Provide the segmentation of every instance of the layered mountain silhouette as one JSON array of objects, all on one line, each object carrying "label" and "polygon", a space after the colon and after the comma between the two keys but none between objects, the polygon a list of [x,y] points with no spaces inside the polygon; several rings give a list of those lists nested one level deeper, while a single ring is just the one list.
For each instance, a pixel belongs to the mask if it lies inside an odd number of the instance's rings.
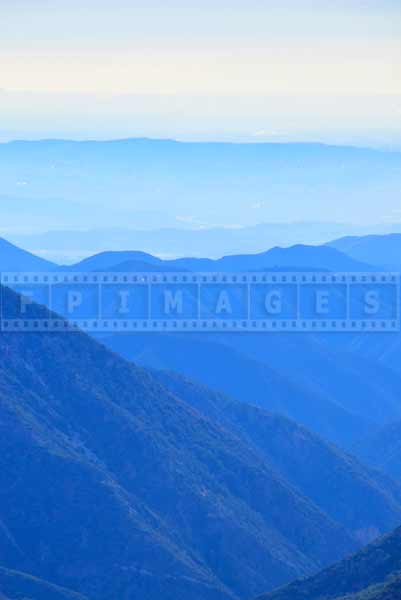
[{"label": "layered mountain silhouette", "polygon": [[[128,139],[124,140],[77,142],[66,140],[21,141],[0,145],[0,177],[3,195],[20,198],[35,199],[31,212],[35,214],[35,207],[56,198],[60,204],[59,213],[71,227],[72,221],[79,230],[83,223],[95,222],[98,228],[118,224],[135,226],[139,218],[136,207],[144,207],[149,214],[156,213],[158,222],[152,219],[153,226],[158,227],[187,218],[195,223],[236,226],[266,221],[305,220],[326,221],[330,205],[333,220],[343,220],[346,214],[348,222],[358,222],[362,213],[366,222],[377,222],[383,214],[390,214],[398,208],[401,153],[321,144],[283,143],[194,143],[169,140]],[[68,210],[67,199],[74,199],[74,213]],[[113,212],[123,213],[124,220],[115,218]],[[53,222],[54,212],[50,210],[47,221]],[[17,180],[28,185],[16,186]]]},{"label": "layered mountain silhouette", "polygon": [[[256,450],[167,391],[145,371],[125,362],[83,334],[2,334],[0,339],[1,411],[0,417],[1,503],[0,559],[5,568],[26,572],[96,599],[116,597],[216,599],[234,598],[254,595],[339,558],[356,546],[352,535],[282,478]],[[4,303],[14,301],[11,291],[3,294]],[[391,520],[397,518],[398,506],[394,505]]]},{"label": "layered mountain silhouette", "polygon": [[329,440],[349,448],[358,440],[376,431],[380,426],[401,418],[401,404],[399,400],[399,390],[401,386],[401,376],[381,365],[362,357],[350,358],[349,354],[329,349],[313,336],[275,334],[269,335],[256,334],[212,335],[203,334],[198,336],[189,333],[184,335],[162,334],[108,335],[102,338],[105,344],[126,358],[144,366],[175,371],[238,399],[287,416]]},{"label": "layered mountain silhouette", "polygon": [[373,268],[366,263],[354,260],[336,249],[328,246],[312,246],[298,245],[287,248],[276,247],[258,254],[247,254],[226,256],[215,260],[207,258],[180,258],[172,260],[163,260],[150,254],[139,251],[106,251],[89,257],[73,265],[61,266],[34,255],[5,240],[0,237],[0,269],[7,271],[51,271],[55,270],[82,271],[106,271],[110,270],[127,271],[149,270],[156,271],[232,271],[257,271],[273,269],[298,270],[349,271],[369,271]]},{"label": "layered mountain silhouette", "polygon": [[[209,339],[213,344],[207,347],[204,335],[201,340],[187,335],[183,341],[171,336],[165,336],[155,344],[155,338],[142,336],[107,338],[105,342],[129,359],[134,359],[148,366],[172,369],[194,378],[242,400],[249,401],[287,415],[334,442],[347,446],[372,433],[378,428],[401,418],[401,409],[398,392],[401,382],[401,371],[397,369],[401,352],[401,335],[397,344],[389,334],[370,336],[368,346],[365,337],[341,335],[341,343],[333,344],[335,336],[313,335],[252,335],[230,336],[220,334]],[[321,247],[295,246],[287,249],[277,248],[258,255],[228,256],[216,261],[205,259],[182,259],[166,261],[143,252],[106,252],[90,257],[66,269],[89,271],[113,270],[156,271],[172,271],[199,268],[207,270],[233,269],[288,268],[331,268],[340,270],[346,266],[353,268],[361,266],[333,248]],[[3,245],[7,252],[3,252],[2,259],[5,269],[29,270],[42,264],[42,260],[3,241]],[[62,268],[45,262],[46,269]],[[215,360],[219,362],[220,369],[214,369]]]},{"label": "layered mountain silhouette", "polygon": [[239,336],[226,334],[219,341],[226,343],[255,360],[266,363],[290,380],[294,379],[297,385],[306,385],[316,392],[323,393],[335,403],[362,418],[368,419],[381,426],[397,420],[400,408],[400,371],[394,369],[384,360],[379,360],[376,353],[364,353],[359,350],[356,341],[356,337],[367,347],[382,343],[388,354],[399,334],[382,334],[352,336],[331,334],[299,334],[284,333],[277,336],[252,334]]},{"label": "layered mountain silhouette", "polygon": [[352,259],[336,249],[325,246],[313,246],[298,245],[287,248],[273,248],[263,253],[225,256],[216,260],[205,258],[180,258],[172,260],[163,260],[146,253],[135,251],[122,251],[104,252],[85,259],[72,266],[72,270],[95,271],[118,269],[124,270],[120,265],[124,264],[129,268],[129,261],[133,263],[132,267],[135,271],[139,260],[142,264],[150,264],[154,271],[156,266],[163,270],[202,271],[211,272],[226,271],[230,272],[243,271],[258,271],[272,269],[300,270],[349,271],[368,271],[373,269],[368,264]]},{"label": "layered mountain silhouette", "polygon": [[401,590],[401,527],[392,533],[376,541],[355,555],[306,580],[295,582],[287,587],[262,597],[258,600],[399,600]]},{"label": "layered mountain silhouette", "polygon": [[[80,257],[88,256],[105,250],[119,250],[135,247],[151,254],[163,256],[208,256],[215,257],[243,253],[258,253],[277,246],[287,247],[297,244],[324,244],[329,240],[333,240],[345,235],[360,235],[401,230],[401,225],[380,225],[373,228],[365,225],[352,225],[340,223],[317,222],[279,223],[266,222],[255,225],[235,228],[227,227],[199,227],[196,222],[181,222],[179,227],[174,216],[169,218],[165,212],[151,211],[134,211],[132,220],[114,208],[112,214],[103,206],[97,206],[95,215],[89,206],[84,206],[66,201],[49,202],[41,204],[29,202],[27,198],[23,204],[14,198],[8,200],[0,194],[0,217],[4,222],[12,214],[11,205],[16,213],[27,212],[29,205],[35,207],[35,214],[32,215],[31,228],[40,229],[31,233],[10,233],[10,241],[22,247],[28,247],[34,252],[40,252],[45,248],[55,262],[64,263],[67,256],[69,262],[77,262]],[[59,214],[54,222],[64,224],[64,229],[42,231],[50,226],[45,224],[48,217],[55,212]],[[82,214],[81,223],[91,223],[90,229],[69,229],[78,211]],[[95,226],[107,211],[106,227]],[[121,226],[115,227],[116,221]]]},{"label": "layered mountain silhouette", "polygon": [[[246,417],[242,405],[227,401],[227,419],[223,421],[221,398],[212,406],[213,393],[198,389],[188,394],[187,384],[171,384],[115,355],[84,334],[76,333],[2,333],[0,340],[0,520],[0,563],[4,569],[22,572],[64,588],[75,590],[92,600],[139,597],[144,600],[224,600],[251,597],[312,572],[352,552],[374,529],[387,530],[401,519],[401,492],[399,486],[385,476],[373,473],[295,425],[250,408],[249,423],[241,429],[238,422]],[[321,455],[316,464],[331,477],[334,465],[338,472],[334,485],[326,484],[320,498],[310,479],[312,470],[298,476],[283,454],[280,460],[277,448],[282,445],[290,453],[298,446],[306,459],[313,446]],[[342,496],[351,503],[354,489],[355,515],[362,495],[365,506],[353,525],[340,501]],[[2,295],[5,304],[15,302],[14,293],[6,289]],[[338,507],[328,496],[338,487]],[[278,446],[268,439],[276,429]],[[38,318],[44,309],[36,307]]]}]

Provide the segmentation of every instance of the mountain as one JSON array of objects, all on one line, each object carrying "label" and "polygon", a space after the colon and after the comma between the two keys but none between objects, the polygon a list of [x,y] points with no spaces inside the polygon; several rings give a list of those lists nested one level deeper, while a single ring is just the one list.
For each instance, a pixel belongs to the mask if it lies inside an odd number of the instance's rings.
[{"label": "mountain", "polygon": [[122,270],[121,265],[134,261],[134,268],[137,261],[160,267],[164,270],[203,271],[211,272],[224,271],[234,272],[241,271],[258,271],[268,269],[302,270],[345,271],[368,271],[372,268],[364,263],[355,261],[333,248],[322,246],[311,246],[297,245],[289,248],[273,248],[265,252],[257,254],[225,256],[216,260],[205,258],[180,258],[172,260],[163,260],[148,254],[137,251],[105,252],[95,255],[67,268],[71,270],[95,271],[116,269]]},{"label": "mountain", "polygon": [[[215,258],[219,256],[258,253],[278,246],[287,247],[298,244],[321,245],[328,241],[347,235],[385,234],[391,231],[401,231],[401,225],[364,226],[339,223],[315,222],[262,223],[250,226],[230,227],[206,227],[190,221],[179,221],[173,216],[173,224],[169,225],[169,217],[162,213],[147,211],[140,215],[136,212],[130,219],[113,211],[112,217],[125,226],[115,227],[110,223],[105,227],[95,228],[90,206],[83,210],[81,204],[79,213],[84,215],[81,222],[92,224],[90,229],[56,229],[44,231],[45,215],[36,216],[41,230],[30,233],[9,233],[9,240],[16,244],[28,248],[33,252],[50,257],[60,264],[76,262],[82,258],[107,250],[120,251],[134,246],[150,254],[172,258],[180,256],[187,256]],[[62,222],[66,226],[77,213],[75,206],[70,206],[67,216],[62,210],[62,218],[57,218],[56,223]],[[54,202],[51,209],[46,203],[44,212],[48,215],[57,211],[60,203]],[[0,216],[5,223],[8,207],[4,209],[2,196],[0,202],[6,214]],[[95,217],[99,219],[99,205]],[[131,229],[126,225],[132,221]],[[64,202],[67,209],[69,202]],[[101,214],[100,219],[106,220]],[[31,224],[30,231],[34,230]]]},{"label": "mountain", "polygon": [[54,585],[32,576],[0,567],[0,600],[89,600],[82,595]]},{"label": "mountain", "polygon": [[385,472],[390,474],[401,481],[401,420],[388,425],[375,434],[368,437],[355,445],[355,451],[365,462],[383,470]]},{"label": "mountain", "polygon": [[74,265],[65,267],[66,270],[83,271],[108,271],[116,268],[121,264],[133,262],[136,266],[137,263],[147,264],[150,267],[163,264],[162,260],[144,252],[138,251],[106,251],[84,259]]},{"label": "mountain", "polygon": [[[75,206],[84,205],[85,209],[69,213],[68,228],[75,217],[75,229],[82,229],[82,224],[91,222],[87,217],[91,208],[96,227],[116,226],[115,213],[123,212],[119,227],[142,228],[143,219],[138,219],[137,207],[146,207],[147,212],[157,214],[158,219],[152,219],[152,229],[190,222],[196,227],[223,226],[234,227],[266,222],[306,221],[325,222],[330,208],[330,221],[342,223],[345,215],[349,223],[358,223],[362,213],[365,223],[381,222],[383,215],[394,214],[399,205],[399,184],[401,168],[401,153],[379,150],[303,143],[199,143],[149,139],[125,139],[127,140],[74,142],[69,140],[19,141],[0,145],[0,178],[3,196],[32,199],[37,204],[56,198],[60,203],[73,199]],[[30,216],[28,212],[22,227],[28,230]]]},{"label": "mountain", "polygon": [[399,523],[400,486],[379,472],[364,466],[351,456],[289,419],[248,404],[241,403],[173,373],[162,371],[152,371],[153,375],[172,392],[210,419],[238,435],[259,452],[280,475],[302,494],[309,498],[326,514],[346,527],[358,540],[367,542],[387,528],[388,522]]},{"label": "mountain", "polygon": [[284,588],[261,597],[260,600],[399,600],[401,587],[401,527],[390,534],[377,540],[355,555],[327,569],[308,579],[297,581]]},{"label": "mountain", "polygon": [[273,268],[316,270],[341,271],[363,271],[370,270],[369,265],[351,259],[335,249],[322,246],[316,246],[297,245],[287,248],[275,247],[263,253],[252,255],[227,256],[217,261],[217,270],[239,271],[244,270],[259,270]]},{"label": "mountain", "polygon": [[369,265],[352,259],[336,249],[324,246],[310,246],[298,245],[287,248],[281,248],[277,247],[258,254],[240,255],[230,255],[214,260],[206,258],[182,258],[171,260],[163,260],[150,254],[140,251],[107,251],[90,256],[75,264],[63,267],[57,265],[23,250],[0,237],[1,269],[11,271],[48,271],[57,270],[80,271],[135,270],[142,268],[151,270],[172,271],[258,271],[266,269],[277,269],[347,271],[367,271],[372,269]]},{"label": "mountain", "polygon": [[184,271],[187,270],[173,265],[168,261],[164,261],[158,258],[139,251],[125,251],[123,252],[106,252],[86,258],[75,265],[62,267],[61,270],[70,271],[101,271],[130,272],[161,272]]},{"label": "mountain", "polygon": [[326,246],[334,248],[346,254],[354,260],[366,262],[379,268],[384,268],[388,270],[401,271],[401,233],[391,233],[393,234],[379,235],[351,236],[343,237],[329,242]]},{"label": "mountain", "polygon": [[30,253],[14,245],[2,238],[0,238],[0,270],[7,271],[52,271],[56,269],[57,265]]},{"label": "mountain", "polygon": [[[224,600],[251,597],[313,571],[344,556],[356,547],[355,537],[294,488],[245,440],[206,417],[170,392],[144,370],[121,359],[82,333],[1,333],[0,340],[0,559],[3,568],[24,572],[66,588],[74,589],[94,600],[139,597],[143,600]],[[6,307],[16,301],[14,294],[5,288],[2,299]],[[388,508],[396,518],[398,510],[389,497]],[[44,308],[34,307],[38,318],[46,313]]]},{"label": "mountain", "polygon": [[[358,352],[350,353],[321,343],[321,338],[310,335],[263,335],[229,336],[220,334],[211,341],[225,344],[225,350],[221,345],[209,348],[210,354],[204,345],[195,342],[196,348],[189,342],[185,352],[188,357],[194,352],[198,353],[199,363],[205,366],[202,370],[190,361],[181,360],[181,351],[168,348],[166,338],[152,351],[150,338],[137,336],[136,340],[146,339],[147,349],[133,352],[127,337],[115,342],[119,352],[129,359],[136,359],[149,366],[158,366],[160,360],[163,367],[175,370],[244,400],[251,394],[254,402],[269,409],[281,412],[337,443],[346,445],[371,433],[374,426],[379,427],[401,418],[401,408],[397,391],[401,383],[400,375],[387,368],[380,356],[364,356]],[[225,257],[217,261],[206,259],[183,259],[165,261],[142,252],[105,252],[87,259],[68,269],[85,270],[139,270],[164,271],[198,267],[210,270],[221,268],[231,269],[258,268],[262,265],[291,265],[309,262],[316,266],[321,262],[334,268],[333,262],[344,256],[331,248],[298,246],[286,249],[274,249],[258,255],[244,255]],[[24,252],[4,241],[3,245],[9,252],[3,253],[3,260],[9,264],[8,255],[21,254],[26,259]],[[266,405],[266,387],[271,378],[276,382],[271,387],[272,392]],[[377,344],[381,338],[379,334],[371,340],[369,348]],[[389,336],[383,339],[387,359]],[[28,255],[28,259],[41,263],[42,259]],[[375,377],[365,378],[367,369]],[[220,363],[219,373],[212,365]],[[46,262],[46,268],[58,268]],[[162,349],[166,356],[157,358]],[[294,388],[297,392],[297,402],[294,401]],[[358,389],[358,394],[350,393],[353,388]],[[214,364],[209,360],[212,355],[216,358]],[[227,346],[232,346],[234,350],[228,351]],[[398,353],[393,357],[396,364]],[[336,261],[338,267],[345,266]],[[147,362],[142,358],[148,356]]]}]

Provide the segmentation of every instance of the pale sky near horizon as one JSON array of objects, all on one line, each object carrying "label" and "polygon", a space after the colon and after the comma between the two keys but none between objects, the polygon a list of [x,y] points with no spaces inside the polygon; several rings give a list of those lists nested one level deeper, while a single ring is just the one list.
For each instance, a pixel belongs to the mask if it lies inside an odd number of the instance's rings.
[{"label": "pale sky near horizon", "polygon": [[31,133],[34,137],[43,134],[101,137],[117,137],[125,133],[120,119],[125,118],[127,136],[140,135],[183,137],[247,138],[252,137],[287,139],[314,138],[324,141],[347,141],[347,130],[350,143],[401,144],[401,2],[392,0],[281,0],[230,0],[194,2],[150,0],[146,2],[93,0],[0,0],[0,109],[3,115],[0,131],[0,139]]}]

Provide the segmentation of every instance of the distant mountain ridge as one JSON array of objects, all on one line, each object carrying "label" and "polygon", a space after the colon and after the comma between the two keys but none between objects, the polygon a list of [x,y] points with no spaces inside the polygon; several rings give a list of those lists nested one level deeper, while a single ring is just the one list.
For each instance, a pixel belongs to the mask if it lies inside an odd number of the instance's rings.
[{"label": "distant mountain ridge", "polygon": [[[159,229],[154,221],[159,216],[148,212],[133,217],[130,230],[128,219],[120,219],[126,223],[125,227],[90,228],[83,230],[50,230],[42,233],[38,232],[20,234],[11,233],[8,239],[21,247],[25,247],[60,264],[77,262],[84,257],[107,250],[122,251],[128,248],[137,247],[148,253],[167,258],[174,258],[179,256],[210,257],[214,258],[227,255],[259,253],[278,246],[289,247],[297,244],[310,245],[322,245],[346,235],[366,235],[374,233],[381,234],[401,231],[401,224],[374,226],[362,226],[333,223],[296,222],[292,223],[261,223],[257,225],[233,228],[229,227],[205,227],[192,222],[168,223],[167,217],[161,215],[162,224]],[[85,218],[82,222],[93,222],[93,219]],[[3,203],[0,195],[0,209]],[[53,211],[58,206],[54,203]]]},{"label": "distant mountain ridge", "polygon": [[219,259],[199,258],[181,258],[170,260],[165,260],[141,251],[105,251],[85,259],[73,265],[63,266],[57,265],[34,255],[0,238],[0,269],[7,271],[51,271],[55,270],[70,271],[94,271],[123,270],[124,266],[128,270],[146,269],[149,264],[149,270],[196,271],[258,271],[272,269],[298,270],[347,271],[369,271],[374,269],[369,265],[352,259],[345,254],[333,248],[326,246],[312,246],[298,245],[287,248],[276,247],[258,254],[246,254],[225,256]]},{"label": "distant mountain ridge", "polygon": [[64,269],[98,271],[113,269],[121,270],[121,265],[133,261],[134,268],[137,261],[146,264],[152,265],[152,271],[156,266],[163,270],[170,268],[174,271],[180,270],[213,272],[222,271],[234,272],[239,271],[257,271],[283,268],[287,270],[294,269],[333,271],[369,271],[373,269],[370,265],[351,259],[341,252],[326,246],[313,246],[297,245],[289,248],[281,248],[277,247],[258,254],[224,256],[220,259],[196,258],[181,258],[170,260],[164,260],[139,251],[105,252],[95,255]]},{"label": "distant mountain ridge", "polygon": [[[345,214],[349,223],[358,223],[362,214],[366,223],[379,222],[383,214],[392,214],[398,207],[401,164],[401,153],[360,148],[308,143],[246,143],[182,142],[141,138],[109,141],[80,141],[62,140],[20,141],[0,145],[0,176],[3,196],[47,201],[57,199],[64,203],[72,198],[75,206],[84,205],[86,210],[77,212],[75,220],[77,230],[89,220],[85,217],[91,207],[98,226],[111,226],[106,211],[98,218],[96,206],[107,207],[109,213],[120,210],[124,215],[122,225],[135,228],[137,206],[159,215],[156,227],[163,227],[166,223],[191,221],[204,225],[228,226],[249,225],[269,221],[281,223],[287,220],[326,221],[328,205],[334,222],[343,222]],[[23,229],[30,227],[28,219]]]}]

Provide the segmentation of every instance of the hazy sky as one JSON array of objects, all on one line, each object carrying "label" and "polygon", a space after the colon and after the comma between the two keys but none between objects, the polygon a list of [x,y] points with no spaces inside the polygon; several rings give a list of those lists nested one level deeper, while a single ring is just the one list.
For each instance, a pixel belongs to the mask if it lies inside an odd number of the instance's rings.
[{"label": "hazy sky", "polygon": [[91,136],[151,135],[183,137],[287,139],[314,138],[326,141],[346,141],[388,145],[401,143],[401,3],[397,0],[221,0],[196,2],[149,0],[145,2],[122,0],[0,0],[0,83],[1,137],[54,135]]}]

